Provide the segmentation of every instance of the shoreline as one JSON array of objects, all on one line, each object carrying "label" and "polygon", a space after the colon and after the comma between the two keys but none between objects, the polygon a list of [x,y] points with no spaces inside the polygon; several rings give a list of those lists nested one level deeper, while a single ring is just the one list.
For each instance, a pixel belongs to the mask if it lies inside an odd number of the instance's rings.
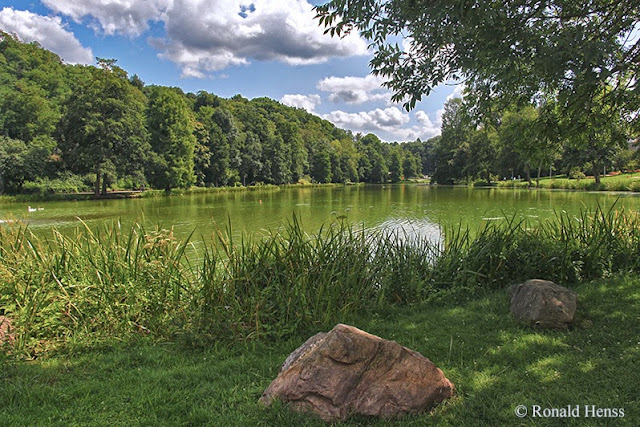
[{"label": "shoreline", "polygon": [[13,203],[30,202],[53,201],[75,201],[98,200],[125,199],[181,196],[195,194],[203,194],[210,193],[212,194],[251,191],[277,191],[288,188],[323,188],[342,187],[356,185],[363,185],[363,183],[344,184],[338,183],[316,183],[312,184],[291,184],[275,185],[271,184],[233,187],[229,186],[221,187],[192,187],[188,189],[173,189],[168,193],[164,190],[115,190],[107,192],[107,194],[96,197],[92,192],[69,193],[33,194],[0,195],[0,203]]}]

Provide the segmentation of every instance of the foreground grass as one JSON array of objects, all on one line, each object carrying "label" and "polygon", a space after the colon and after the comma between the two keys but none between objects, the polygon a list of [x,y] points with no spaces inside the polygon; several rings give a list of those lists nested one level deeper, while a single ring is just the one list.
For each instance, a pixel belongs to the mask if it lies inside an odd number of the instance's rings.
[{"label": "foreground grass", "polygon": [[[601,184],[597,185],[594,178],[575,179],[571,179],[564,177],[542,177],[537,187],[548,189],[570,189],[596,191],[621,191],[640,192],[640,173],[634,172],[632,173],[625,173],[601,177]],[[520,187],[525,188],[530,186],[526,181],[502,181],[497,183],[499,188],[507,188]],[[536,181],[533,178],[532,183],[533,187],[536,187]]]},{"label": "foreground grass", "polygon": [[[417,350],[435,362],[456,385],[458,396],[429,414],[408,417],[395,422],[356,418],[344,425],[547,425],[552,424],[583,425],[638,425],[640,421],[640,371],[636,368],[640,355],[640,279],[635,276],[617,276],[574,287],[579,295],[577,327],[568,332],[535,331],[516,323],[509,315],[508,301],[504,289],[489,291],[467,300],[452,296],[403,308],[390,308],[351,319],[354,325]],[[313,417],[293,413],[281,406],[264,409],[256,401],[276,374],[281,363],[307,336],[297,335],[289,339],[274,342],[254,341],[191,350],[179,341],[156,343],[142,340],[132,345],[111,344],[91,349],[73,348],[29,362],[4,361],[0,371],[0,425],[62,425],[85,424],[134,425],[325,425]],[[564,408],[568,405],[594,405],[604,408],[624,408],[625,419],[598,420],[590,418],[556,420],[527,418],[519,419],[513,414],[516,405]]]}]

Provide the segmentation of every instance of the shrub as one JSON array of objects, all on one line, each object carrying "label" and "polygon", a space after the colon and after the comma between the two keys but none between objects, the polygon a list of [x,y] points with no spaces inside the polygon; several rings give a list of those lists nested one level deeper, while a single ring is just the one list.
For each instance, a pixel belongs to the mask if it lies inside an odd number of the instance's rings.
[{"label": "shrub", "polygon": [[580,168],[575,167],[571,169],[569,173],[569,179],[581,180],[586,178],[586,175],[580,169]]},{"label": "shrub", "polygon": [[56,193],[75,193],[85,191],[90,191],[91,187],[87,185],[83,177],[69,173],[66,173],[57,178],[51,179],[47,177],[41,178],[36,178],[35,181],[26,181],[23,186],[23,191],[30,194],[46,195]]}]

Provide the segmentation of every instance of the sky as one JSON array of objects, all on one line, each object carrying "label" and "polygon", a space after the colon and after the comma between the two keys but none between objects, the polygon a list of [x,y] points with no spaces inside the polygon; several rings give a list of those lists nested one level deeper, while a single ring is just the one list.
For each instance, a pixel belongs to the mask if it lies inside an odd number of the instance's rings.
[{"label": "sky", "polygon": [[459,95],[460,87],[453,84],[440,86],[407,113],[400,104],[390,103],[391,93],[381,85],[383,80],[370,74],[369,62],[373,55],[364,39],[355,33],[341,39],[325,35],[314,18],[313,5],[325,1],[286,0],[0,0],[0,30],[18,35],[23,42],[37,41],[70,64],[95,64],[95,57],[115,59],[130,75],[136,74],[147,84],[181,87],[186,92],[206,91],[227,98],[239,94],[246,98],[268,97],[288,105],[302,108],[355,133],[374,133],[385,141],[409,141],[418,138],[425,140],[440,133],[442,108],[447,99]]}]

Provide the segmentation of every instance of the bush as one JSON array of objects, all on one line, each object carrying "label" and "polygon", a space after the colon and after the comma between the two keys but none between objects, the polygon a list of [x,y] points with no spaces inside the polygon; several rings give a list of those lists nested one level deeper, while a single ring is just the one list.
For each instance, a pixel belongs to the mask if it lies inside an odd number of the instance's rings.
[{"label": "bush", "polygon": [[580,169],[580,168],[575,167],[571,169],[569,173],[569,179],[581,180],[586,178],[586,175]]},{"label": "bush", "polygon": [[23,184],[23,192],[30,194],[36,194],[42,196],[55,193],[74,193],[86,191],[91,191],[91,187],[87,185],[83,177],[69,173],[53,179],[47,177],[41,178],[37,178],[33,181],[28,181]]}]

